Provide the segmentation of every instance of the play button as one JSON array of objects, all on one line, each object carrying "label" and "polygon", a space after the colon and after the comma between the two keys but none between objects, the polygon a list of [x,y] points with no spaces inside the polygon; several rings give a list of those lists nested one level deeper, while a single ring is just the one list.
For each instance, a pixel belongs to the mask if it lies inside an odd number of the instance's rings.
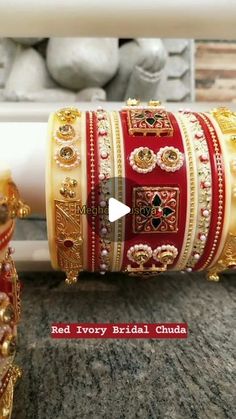
[{"label": "play button", "polygon": [[[118,230],[124,232],[123,236],[126,242],[132,238],[133,238],[133,231],[132,227],[134,210],[132,198],[133,194],[133,189],[139,186],[137,183],[127,178],[114,177],[95,184],[94,190],[89,192],[85,206],[81,206],[81,216],[86,216],[90,232],[94,232],[96,236],[96,239],[101,239],[104,243],[104,236],[106,241],[117,243],[120,240]],[[118,200],[114,198],[120,198]],[[127,204],[126,206],[123,202]]]},{"label": "play button", "polygon": [[110,222],[114,222],[119,219],[128,214],[131,212],[131,208],[128,206],[117,200],[113,198],[110,198],[108,204],[108,218]]}]

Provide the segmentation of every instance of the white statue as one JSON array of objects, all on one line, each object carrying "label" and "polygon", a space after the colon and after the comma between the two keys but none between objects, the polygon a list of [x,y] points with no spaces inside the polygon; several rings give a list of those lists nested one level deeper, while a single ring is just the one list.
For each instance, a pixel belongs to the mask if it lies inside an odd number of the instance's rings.
[{"label": "white statue", "polygon": [[2,45],[8,48],[10,42],[12,51],[7,62],[8,70],[6,74],[4,83],[5,87],[2,94],[5,100],[16,101],[58,101],[63,102],[111,100],[122,101],[130,97],[136,97],[143,100],[154,99],[158,97],[158,86],[161,80],[165,75],[164,69],[167,57],[162,41],[158,39],[137,39],[126,42],[119,48],[118,39],[106,38],[52,38],[48,40],[44,57],[37,45],[43,38],[16,38],[13,40],[2,41]]}]

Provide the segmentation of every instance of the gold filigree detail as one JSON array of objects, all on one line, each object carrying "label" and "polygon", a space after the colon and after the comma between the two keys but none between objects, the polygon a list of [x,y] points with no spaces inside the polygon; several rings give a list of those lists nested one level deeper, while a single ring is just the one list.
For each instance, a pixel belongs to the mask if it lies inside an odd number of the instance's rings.
[{"label": "gold filigree detail", "polygon": [[157,100],[151,100],[148,102],[148,106],[153,107],[157,107],[161,106],[161,101]]},{"label": "gold filigree detail", "polygon": [[157,154],[157,163],[160,167],[161,169],[166,171],[169,172],[174,172],[180,169],[183,165],[184,161],[184,157],[183,153],[180,152],[180,150],[174,147],[167,146],[165,147],[160,149]]},{"label": "gold filigree detail", "polygon": [[131,153],[129,159],[130,164],[133,170],[139,173],[141,173],[145,174],[150,172],[155,168],[157,159],[155,154],[150,148],[146,147],[138,147],[140,148],[135,148]]},{"label": "gold filigree detail", "polygon": [[10,419],[12,411],[13,404],[13,400],[14,386],[15,386],[18,379],[22,377],[22,371],[19,367],[15,365],[16,366],[10,366],[5,378],[4,381],[3,385],[5,389],[0,399],[0,418],[3,419]]},{"label": "gold filigree detail", "polygon": [[3,419],[10,419],[13,405],[13,399],[14,385],[12,380],[10,380],[0,400],[0,418]]},{"label": "gold filigree detail", "polygon": [[219,279],[219,274],[224,271],[228,269],[231,269],[236,267],[236,237],[234,234],[230,233],[220,258],[217,263],[214,267],[210,269],[207,275],[208,279],[214,281],[218,281]]},{"label": "gold filigree detail", "polygon": [[[153,252],[151,247],[145,244],[135,244],[137,245],[131,246],[127,253],[127,258],[137,266],[133,266],[129,264],[125,270],[132,276],[140,276],[144,277],[149,276],[156,275],[159,273],[164,272],[168,269],[168,265],[172,265],[178,254],[178,250],[173,246],[168,244],[157,247]],[[157,263],[157,264],[152,263],[151,266],[143,266],[150,262],[152,257]]]},{"label": "gold filigree detail", "polygon": [[15,322],[18,323],[20,319],[21,313],[21,304],[20,295],[21,287],[17,272],[15,266],[14,262],[10,255],[10,252],[7,252],[5,263],[9,264],[10,265],[10,269],[9,270],[5,275],[5,280],[10,282],[12,291],[11,290],[11,295],[13,303],[14,310],[15,316]]},{"label": "gold filigree detail", "polygon": [[72,108],[63,108],[56,112],[56,115],[61,122],[64,122],[69,124],[75,122],[77,118],[81,116],[81,113],[79,109],[71,107]]},{"label": "gold filigree detail", "polygon": [[169,116],[167,112],[164,108],[159,108],[155,107],[151,108],[147,107],[145,108],[140,108],[128,109],[127,111],[128,125],[129,135],[155,135],[160,137],[169,136],[173,136],[173,128]]},{"label": "gold filigree detail", "polygon": [[[229,108],[225,107],[221,107],[216,109],[215,109],[211,112],[214,117],[218,123],[223,134],[236,134],[236,113],[231,111]],[[235,137],[235,136],[236,135],[232,136]]]},{"label": "gold filigree detail", "polygon": [[130,107],[135,106],[139,106],[140,104],[140,100],[134,98],[130,98],[126,101],[126,105]]},{"label": "gold filigree detail", "polygon": [[57,252],[58,266],[67,274],[67,278],[66,282],[70,284],[76,282],[76,277],[82,269],[82,238],[81,229],[80,210],[81,204],[80,200],[66,202],[58,200],[55,200],[55,239],[57,247]]},{"label": "gold filigree detail", "polygon": [[0,224],[4,224],[7,220],[16,218],[16,217],[20,218],[24,218],[28,216],[30,212],[30,208],[29,206],[25,204],[25,202],[21,200],[19,192],[14,182],[10,181],[7,184],[6,193],[0,197]]},{"label": "gold filigree detail", "polygon": [[73,179],[69,177],[66,177],[62,183],[62,185],[60,189],[60,193],[63,197],[72,199],[76,197],[76,190],[75,190],[78,185],[78,183],[76,179]]}]

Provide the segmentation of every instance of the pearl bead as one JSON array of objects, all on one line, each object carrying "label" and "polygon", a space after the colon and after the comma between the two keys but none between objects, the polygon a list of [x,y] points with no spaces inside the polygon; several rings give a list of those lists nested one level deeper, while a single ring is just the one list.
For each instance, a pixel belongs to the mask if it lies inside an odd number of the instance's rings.
[{"label": "pearl bead", "polygon": [[203,137],[203,133],[200,131],[199,131],[195,133],[195,138],[199,139]]},{"label": "pearl bead", "polygon": [[209,211],[206,209],[202,211],[202,214],[206,219],[209,215]]},{"label": "pearl bead", "polygon": [[105,175],[102,173],[100,174],[99,175],[99,180],[104,180],[105,179]]},{"label": "pearl bead", "polygon": [[15,252],[15,248],[10,246],[8,249],[9,253],[10,254],[14,254]]},{"label": "pearl bead", "polygon": [[106,201],[102,200],[101,202],[100,200],[100,205],[102,208],[106,207]]},{"label": "pearl bead", "polygon": [[100,266],[101,270],[106,270],[107,269],[107,265],[105,264],[101,264]]},{"label": "pearl bead", "polygon": [[7,295],[3,292],[0,292],[0,300],[2,301],[6,299],[7,299]]},{"label": "pearl bead", "polygon": [[105,271],[101,271],[100,274],[101,275],[105,275],[106,272]]},{"label": "pearl bead", "polygon": [[108,157],[108,153],[106,151],[102,151],[101,153],[101,157],[105,159],[106,158]]},{"label": "pearl bead", "polygon": [[197,260],[199,260],[200,256],[200,254],[199,253],[195,253],[194,255],[194,259]]},{"label": "pearl bead", "polygon": [[206,235],[202,234],[200,236],[200,240],[203,242],[207,241],[206,240]]},{"label": "pearl bead", "polygon": [[201,162],[208,162],[209,159],[207,154],[202,154],[200,157]]},{"label": "pearl bead", "polygon": [[204,187],[207,188],[208,188],[212,185],[211,184],[209,181],[205,181],[204,183]]},{"label": "pearl bead", "polygon": [[186,268],[187,273],[188,272],[192,272],[192,268],[191,267],[187,267],[189,268]]},{"label": "pearl bead", "polygon": [[6,272],[10,272],[11,268],[11,264],[7,262],[7,264],[6,262],[3,266],[4,271]]},{"label": "pearl bead", "polygon": [[98,120],[103,120],[105,116],[103,113],[101,113],[97,115]]},{"label": "pearl bead", "polygon": [[101,230],[102,235],[106,235],[108,231],[106,227],[103,227]]},{"label": "pearl bead", "polygon": [[103,249],[101,252],[102,257],[103,256],[107,256],[108,254],[108,250],[107,249]]},{"label": "pearl bead", "polygon": [[100,128],[99,131],[100,136],[101,135],[105,135],[106,134],[106,130],[104,128]]}]

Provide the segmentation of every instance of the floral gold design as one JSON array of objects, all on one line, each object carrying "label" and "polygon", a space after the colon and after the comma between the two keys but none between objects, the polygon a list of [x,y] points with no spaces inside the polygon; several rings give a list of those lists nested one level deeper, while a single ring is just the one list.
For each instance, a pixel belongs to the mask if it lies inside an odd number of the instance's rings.
[{"label": "floral gold design", "polygon": [[180,169],[183,165],[184,159],[184,155],[176,148],[166,146],[168,147],[161,148],[157,154],[157,163],[160,167],[161,169],[166,171],[169,172],[174,172]]},{"label": "floral gold design", "polygon": [[211,112],[218,123],[223,134],[236,134],[236,113],[231,111],[231,110],[226,107],[221,107],[217,109],[215,109]]},{"label": "floral gold design", "polygon": [[82,241],[81,227],[79,211],[80,204],[80,200],[66,202],[58,200],[55,200],[55,217],[56,221],[55,226],[55,238],[57,246],[57,254],[58,264],[62,271],[66,272],[68,281],[69,283],[72,278],[74,283],[76,277],[82,269],[81,251]]}]

